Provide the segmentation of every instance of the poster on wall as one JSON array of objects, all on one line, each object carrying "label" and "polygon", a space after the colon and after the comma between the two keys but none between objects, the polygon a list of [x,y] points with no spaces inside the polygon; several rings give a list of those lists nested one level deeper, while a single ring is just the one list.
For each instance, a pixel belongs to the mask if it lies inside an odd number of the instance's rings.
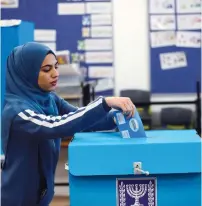
[{"label": "poster on wall", "polygon": [[182,14],[177,16],[177,20],[178,30],[200,30],[202,25],[201,26],[202,21],[202,17],[201,14],[192,14],[184,15]]},{"label": "poster on wall", "polygon": [[150,13],[153,14],[169,14],[174,13],[175,9],[175,1],[173,0],[151,0],[149,1],[149,5]]},{"label": "poster on wall", "polygon": [[150,20],[151,30],[174,30],[176,28],[176,24],[175,17],[174,15],[151,15]]},{"label": "poster on wall", "polygon": [[160,56],[160,60],[161,68],[162,70],[171,69],[175,69],[185,67],[187,66],[187,61],[185,52],[171,52],[169,53],[163,53],[158,56]]},{"label": "poster on wall", "polygon": [[1,8],[18,8],[19,6],[19,0],[0,0],[1,6]]},{"label": "poster on wall", "polygon": [[181,47],[199,48],[201,47],[201,33],[199,32],[191,32],[187,31],[183,32],[181,31],[179,32],[178,30],[177,35],[176,42],[176,46]]},{"label": "poster on wall", "polygon": [[177,13],[200,13],[201,11],[201,0],[176,0],[177,2]]},{"label": "poster on wall", "polygon": [[151,46],[152,48],[163,47],[174,46],[176,42],[176,36],[174,31],[162,31],[158,32],[151,32],[150,36]]},{"label": "poster on wall", "polygon": [[[150,38],[150,60],[151,94],[171,94],[196,93],[196,82],[201,80],[201,28],[202,22],[201,11],[201,0],[148,0],[149,8],[148,14]],[[181,82],[186,82],[186,84],[182,84]],[[179,79],[183,79],[180,82]]]}]

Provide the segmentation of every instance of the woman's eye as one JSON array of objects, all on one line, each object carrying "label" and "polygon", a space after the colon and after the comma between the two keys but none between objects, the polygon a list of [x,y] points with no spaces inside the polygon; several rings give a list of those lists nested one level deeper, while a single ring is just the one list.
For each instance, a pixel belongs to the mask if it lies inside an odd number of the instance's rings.
[{"label": "woman's eye", "polygon": [[45,68],[47,69],[42,70],[47,73],[48,72],[50,71],[50,68]]}]

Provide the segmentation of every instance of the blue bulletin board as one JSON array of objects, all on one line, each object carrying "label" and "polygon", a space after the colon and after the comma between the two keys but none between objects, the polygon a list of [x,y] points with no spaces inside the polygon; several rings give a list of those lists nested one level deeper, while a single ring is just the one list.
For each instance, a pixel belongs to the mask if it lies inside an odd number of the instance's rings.
[{"label": "blue bulletin board", "polygon": [[201,0],[153,0],[149,0],[149,25],[150,47],[150,59],[151,81],[151,93],[196,93],[196,82],[201,80],[201,8]]},{"label": "blue bulletin board", "polygon": [[[21,20],[34,22],[35,26],[35,29],[52,29],[56,30],[56,51],[65,50],[69,50],[71,55],[70,56],[71,61],[74,62],[79,61],[81,65],[86,71],[86,81],[97,79],[102,82],[105,79],[113,79],[113,50],[112,41],[113,37],[112,26],[112,4],[111,0],[42,0],[29,1],[27,0],[19,0],[19,5],[15,8],[2,8],[1,13],[2,19],[21,19]],[[103,95],[113,95],[113,87],[107,88],[105,84],[105,89],[100,91]]]}]

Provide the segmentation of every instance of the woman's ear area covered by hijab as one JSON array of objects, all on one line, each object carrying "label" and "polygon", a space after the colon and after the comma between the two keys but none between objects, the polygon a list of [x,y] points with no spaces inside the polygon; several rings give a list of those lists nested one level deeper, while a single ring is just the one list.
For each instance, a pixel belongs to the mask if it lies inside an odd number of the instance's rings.
[{"label": "woman's ear area covered by hijab", "polygon": [[[14,96],[11,99],[11,95],[17,96],[18,98],[22,98],[37,104],[42,104],[45,100],[50,99],[49,92],[44,92],[44,90],[39,86],[38,82],[40,71],[46,56],[52,56],[52,60],[53,58],[56,63],[56,57],[52,50],[48,47],[40,43],[34,42],[29,42],[25,44],[15,47],[12,51],[7,60],[6,79],[6,96],[10,97],[5,99],[9,100],[15,98]],[[54,76],[53,81],[57,80],[57,75],[52,75]],[[51,85],[53,90],[54,85]],[[53,84],[56,82],[50,82]]]},{"label": "woman's ear area covered by hijab", "polygon": [[56,57],[51,53],[49,53],[45,58],[41,66],[39,73],[38,80],[38,84],[40,88],[44,91],[49,92],[55,90],[55,88],[56,88],[59,75],[58,68],[58,63]]},{"label": "woman's ear area covered by hijab", "polygon": [[24,45],[22,51],[23,69],[26,70],[26,76],[29,81],[29,82],[33,84],[33,86],[38,87],[38,78],[41,66],[48,53],[54,53],[48,47],[42,44],[35,42],[29,42]]}]

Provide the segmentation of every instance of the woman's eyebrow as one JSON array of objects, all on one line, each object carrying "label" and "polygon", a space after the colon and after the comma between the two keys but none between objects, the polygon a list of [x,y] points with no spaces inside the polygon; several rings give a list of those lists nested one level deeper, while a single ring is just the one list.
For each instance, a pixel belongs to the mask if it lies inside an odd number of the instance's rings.
[{"label": "woman's eyebrow", "polygon": [[52,67],[54,65],[58,64],[58,62],[53,63],[55,64],[47,64],[42,66],[41,68],[46,67]]}]

